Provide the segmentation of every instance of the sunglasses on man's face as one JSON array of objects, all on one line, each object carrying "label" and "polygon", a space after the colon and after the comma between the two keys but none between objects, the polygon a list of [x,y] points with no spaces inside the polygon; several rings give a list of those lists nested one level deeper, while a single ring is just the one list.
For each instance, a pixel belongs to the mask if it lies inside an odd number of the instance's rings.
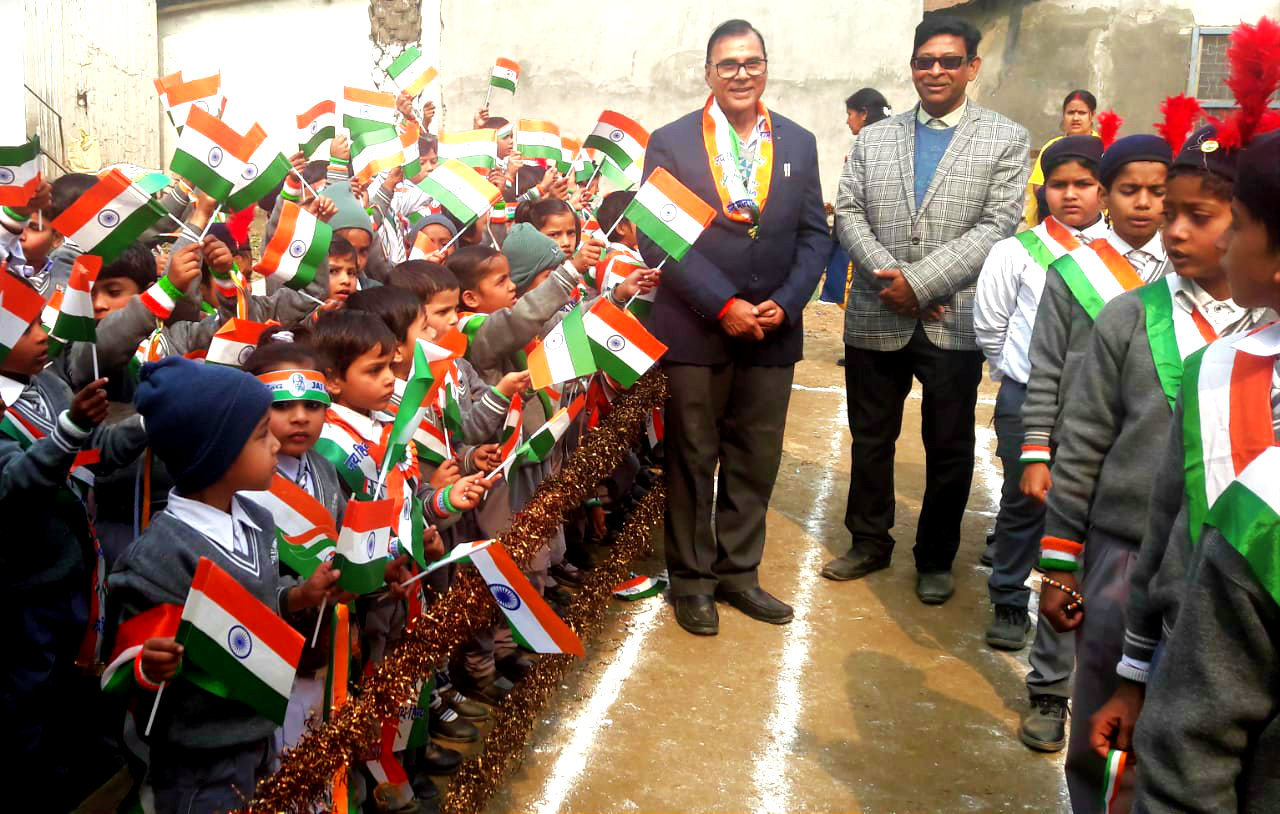
[{"label": "sunglasses on man's face", "polygon": [[910,62],[913,69],[920,71],[931,70],[936,62],[945,70],[957,70],[969,61],[966,56],[947,55],[949,56],[920,56],[912,58]]}]

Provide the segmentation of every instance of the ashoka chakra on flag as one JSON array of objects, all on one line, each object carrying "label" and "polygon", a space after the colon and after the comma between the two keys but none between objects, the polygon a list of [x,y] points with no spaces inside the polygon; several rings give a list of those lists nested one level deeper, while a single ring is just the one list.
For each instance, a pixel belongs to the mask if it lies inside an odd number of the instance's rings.
[{"label": "ashoka chakra on flag", "polygon": [[12,184],[16,177],[12,170],[6,167],[0,167],[0,185],[8,185]]},{"label": "ashoka chakra on flag", "polygon": [[289,251],[290,256],[298,258],[303,256],[307,249],[307,244],[301,240],[295,240],[290,244]]},{"label": "ashoka chakra on flag", "polygon": [[116,211],[109,209],[104,209],[98,214],[97,219],[99,224],[106,228],[111,228],[117,225],[120,221],[120,216]]},{"label": "ashoka chakra on flag", "polygon": [[224,156],[223,150],[219,147],[216,146],[211,148],[208,155],[208,163],[210,167],[216,167],[221,164]]},{"label": "ashoka chakra on flag", "polygon": [[228,632],[228,646],[231,653],[237,658],[242,660],[246,658],[251,654],[253,645],[252,637],[244,626],[240,625],[234,625]]},{"label": "ashoka chakra on flag", "polygon": [[245,167],[240,176],[245,180],[253,180],[258,174],[258,169],[256,165],[252,163],[248,163]]},{"label": "ashoka chakra on flag", "polygon": [[514,611],[520,608],[522,603],[517,593],[509,586],[502,584],[490,584],[489,588],[495,600],[500,607],[510,611]]}]

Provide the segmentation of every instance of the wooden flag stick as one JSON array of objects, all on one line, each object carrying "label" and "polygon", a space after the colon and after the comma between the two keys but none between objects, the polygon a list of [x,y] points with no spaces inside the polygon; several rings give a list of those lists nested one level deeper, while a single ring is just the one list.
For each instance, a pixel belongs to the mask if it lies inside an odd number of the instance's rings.
[{"label": "wooden flag stick", "polygon": [[144,732],[144,737],[149,737],[163,691],[167,683],[162,681],[156,694]]}]

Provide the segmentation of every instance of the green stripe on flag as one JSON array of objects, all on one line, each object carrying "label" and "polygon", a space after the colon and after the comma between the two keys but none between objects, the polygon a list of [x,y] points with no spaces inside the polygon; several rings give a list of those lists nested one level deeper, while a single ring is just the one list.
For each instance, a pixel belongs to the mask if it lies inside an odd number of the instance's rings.
[{"label": "green stripe on flag", "polygon": [[364,134],[388,128],[394,130],[393,126],[385,121],[363,118],[345,113],[342,117],[343,127],[349,132],[352,141]]},{"label": "green stripe on flag", "polygon": [[541,158],[558,161],[561,159],[563,154],[561,148],[545,145],[541,145],[527,144],[525,145],[517,145],[517,151],[520,152],[522,157],[528,157]]},{"label": "green stripe on flag", "polygon": [[13,146],[0,147],[0,166],[20,166],[26,164],[36,158],[39,153],[39,141],[38,136],[32,136],[30,141],[24,144]]},{"label": "green stripe on flag", "polygon": [[1193,547],[1198,543],[1209,508],[1208,503],[1201,426],[1199,380],[1202,364],[1209,345],[1189,356],[1184,362],[1182,397],[1183,401],[1183,435],[1185,468],[1184,473],[1185,494],[1187,499],[1188,541]]},{"label": "green stripe on flag", "polygon": [[308,158],[318,149],[320,145],[326,141],[332,140],[336,135],[336,127],[332,124],[319,129],[307,142],[299,144],[300,151]]},{"label": "green stripe on flag", "polygon": [[314,281],[318,268],[327,258],[329,247],[332,241],[332,229],[326,222],[315,220],[315,231],[306,252],[300,260],[297,272],[291,279],[285,282],[286,287],[296,290],[304,289]]},{"label": "green stripe on flag", "polygon": [[1138,289],[1138,296],[1142,300],[1145,312],[1145,326],[1157,376],[1171,409],[1175,407],[1183,375],[1183,365],[1175,331],[1172,295],[1166,280],[1160,279]]},{"label": "green stripe on flag", "polygon": [[1105,306],[1106,302],[1094,287],[1085,272],[1071,255],[1066,254],[1053,263],[1051,269],[1057,271],[1082,307],[1091,319],[1095,319],[1100,310]]},{"label": "green stripe on flag", "polygon": [[371,593],[385,584],[386,557],[379,557],[366,563],[355,563],[339,552],[333,560],[333,568],[341,571],[338,581],[339,587],[346,591],[359,595]]},{"label": "green stripe on flag", "polygon": [[282,153],[276,153],[267,166],[258,169],[257,175],[244,187],[231,194],[226,203],[226,209],[237,211],[250,207],[269,194],[282,183],[293,166]]},{"label": "green stripe on flag", "polygon": [[603,153],[615,162],[620,169],[625,169],[634,163],[632,156],[619,144],[604,136],[598,135],[593,133],[584,140],[584,148],[594,148]]},{"label": "green stripe on flag", "polygon": [[580,307],[574,309],[566,316],[562,322],[564,337],[574,371],[584,375],[588,375],[595,370],[596,366],[591,349],[591,344],[584,327],[582,319],[582,311]]},{"label": "green stripe on flag", "polygon": [[[189,659],[214,678],[213,682],[199,682],[202,688],[228,699],[243,702],[278,725],[283,725],[289,696],[280,694],[250,670],[217,642],[189,621],[183,620],[180,625],[176,639],[184,648],[184,659]],[[261,641],[254,637],[254,646],[266,646]]]},{"label": "green stripe on flag", "polygon": [[470,210],[464,203],[447,188],[437,182],[433,182],[429,175],[422,183],[420,187],[448,212],[464,223],[464,229],[481,214]]},{"label": "green stripe on flag", "polygon": [[513,93],[516,91],[517,83],[504,77],[491,76],[490,83],[493,87],[505,89]]},{"label": "green stripe on flag", "polygon": [[414,46],[410,46],[391,63],[387,67],[386,72],[391,78],[396,79],[411,65],[422,56],[420,49]]},{"label": "green stripe on flag", "polygon": [[319,540],[309,545],[297,545],[286,542],[281,532],[277,529],[277,547],[279,555],[280,563],[288,567],[304,579],[308,579],[325,559],[328,553],[336,547],[336,541],[327,538]]},{"label": "green stripe on flag", "polygon": [[136,242],[144,232],[156,223],[160,218],[165,216],[165,209],[155,200],[149,200],[113,228],[102,241],[92,248],[86,248],[86,253],[90,253],[101,257],[104,263],[110,263]]},{"label": "green stripe on flag", "polygon": [[691,247],[684,239],[657,216],[646,208],[638,205],[634,205],[627,208],[627,217],[634,223],[636,227],[667,253],[671,256],[671,260],[679,261],[687,254]]},{"label": "green stripe on flag", "polygon": [[359,467],[353,469],[346,466],[346,462],[351,453],[329,438],[320,437],[316,442],[313,449],[332,464],[340,477],[348,488],[358,495],[366,495],[366,478]]},{"label": "green stripe on flag", "polygon": [[636,181],[630,177],[612,161],[606,159],[601,166],[601,175],[603,176],[622,191],[626,191],[631,189],[636,186]]},{"label": "green stripe on flag", "polygon": [[1244,558],[1254,576],[1276,604],[1280,606],[1280,559],[1277,555],[1276,541],[1280,539],[1280,518],[1268,503],[1238,480],[1230,484],[1215,503],[1204,524],[1217,528],[1230,545]]},{"label": "green stripe on flag", "polygon": [[233,188],[232,182],[218,173],[203,160],[181,150],[176,150],[170,165],[170,170],[217,200],[224,201]]}]

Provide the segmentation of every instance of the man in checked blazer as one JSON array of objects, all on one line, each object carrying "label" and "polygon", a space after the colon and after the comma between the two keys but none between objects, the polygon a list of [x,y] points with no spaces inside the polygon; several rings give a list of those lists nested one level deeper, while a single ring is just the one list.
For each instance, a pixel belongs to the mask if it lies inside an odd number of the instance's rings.
[{"label": "man in checked blazer", "polygon": [[973,472],[975,405],[983,358],[976,345],[972,317],[975,281],[992,244],[1013,234],[1023,210],[1023,192],[1029,173],[1029,135],[1022,126],[966,100],[965,88],[979,74],[979,31],[961,18],[932,16],[917,26],[911,65],[920,103],[909,111],[863,129],[841,178],[836,208],[837,232],[856,267],[845,314],[846,381],[853,464],[845,522],[852,536],[851,551],[824,566],[823,576],[837,580],[855,579],[888,566],[894,545],[894,450],[913,376],[923,384],[922,433],[926,454],[926,485],[914,549],[918,597],[927,604],[942,604],[955,592],[951,572]]}]

